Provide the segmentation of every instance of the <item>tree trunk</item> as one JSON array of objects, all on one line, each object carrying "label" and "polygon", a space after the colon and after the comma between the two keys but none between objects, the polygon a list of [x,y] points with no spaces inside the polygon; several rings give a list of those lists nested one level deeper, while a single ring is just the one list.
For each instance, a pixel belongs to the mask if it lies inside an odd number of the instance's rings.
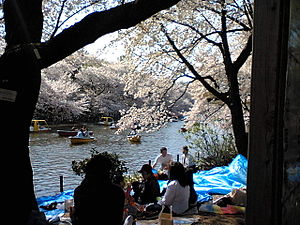
[{"label": "tree trunk", "polygon": [[25,1],[17,0],[5,0],[3,8],[4,12],[6,37],[5,37],[7,45],[5,53],[1,56],[0,61],[1,74],[0,75],[0,106],[1,112],[0,123],[2,127],[0,134],[3,146],[7,146],[0,152],[4,163],[1,164],[1,171],[4,171],[2,179],[5,183],[2,190],[5,197],[4,205],[2,213],[1,224],[26,224],[30,215],[31,211],[38,209],[34,193],[32,168],[29,156],[29,128],[33,115],[38,97],[40,85],[40,70],[31,46],[29,43],[36,42],[40,42],[43,21],[42,14],[42,0],[29,0]]},{"label": "tree trunk", "polygon": [[1,156],[4,160],[1,164],[1,171],[3,171],[3,176],[1,179],[4,183],[2,193],[9,198],[4,201],[4,210],[6,211],[1,213],[6,217],[0,219],[9,219],[11,223],[2,223],[5,224],[24,224],[29,214],[32,210],[37,209],[34,193],[32,171],[29,155],[29,128],[35,107],[38,97],[40,82],[40,71],[36,69],[30,54],[25,50],[20,50],[1,61],[0,67],[1,69],[1,87],[0,105],[1,113],[0,122],[2,126],[0,133],[1,140],[3,140],[2,145],[7,147],[2,148]]},{"label": "tree trunk", "polygon": [[237,77],[238,76],[238,72],[240,68],[236,68],[233,63],[229,68],[231,68],[226,72],[228,73],[230,90],[229,95],[229,102],[228,106],[230,110],[231,113],[232,127],[234,135],[236,147],[238,151],[239,154],[241,154],[247,158],[247,152],[248,138],[246,133],[244,117],[243,111],[243,107],[241,101],[239,89],[239,85]]},{"label": "tree trunk", "polygon": [[236,147],[238,151],[238,153],[243,155],[243,156],[247,157],[248,138],[245,127],[245,123],[243,114],[241,102],[235,102],[230,108],[232,124],[232,127],[235,140]]}]

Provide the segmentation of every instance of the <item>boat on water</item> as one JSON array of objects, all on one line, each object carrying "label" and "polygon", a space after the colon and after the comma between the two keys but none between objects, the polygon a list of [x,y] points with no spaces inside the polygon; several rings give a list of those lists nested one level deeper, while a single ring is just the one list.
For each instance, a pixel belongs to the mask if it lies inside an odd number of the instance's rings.
[{"label": "boat on water", "polygon": [[[76,136],[78,132],[78,130],[73,130],[75,131],[71,130],[57,130],[58,135],[63,137]],[[89,135],[93,135],[93,131],[88,131],[89,133]]]},{"label": "boat on water", "polygon": [[118,126],[114,123],[108,127],[111,129],[119,129],[119,126]]},{"label": "boat on water", "polygon": [[31,123],[31,125],[29,129],[30,129],[30,132],[46,132],[51,131],[51,129],[47,123],[46,120],[32,120]]},{"label": "boat on water", "polygon": [[101,117],[98,123],[99,125],[110,126],[115,123],[114,119],[111,117]]},{"label": "boat on water", "polygon": [[75,145],[87,143],[92,142],[97,140],[95,139],[97,138],[88,136],[86,137],[70,136],[69,138],[71,142],[71,144]]},{"label": "boat on water", "polygon": [[141,136],[136,134],[134,135],[128,135],[127,138],[130,142],[140,142],[141,140]]}]

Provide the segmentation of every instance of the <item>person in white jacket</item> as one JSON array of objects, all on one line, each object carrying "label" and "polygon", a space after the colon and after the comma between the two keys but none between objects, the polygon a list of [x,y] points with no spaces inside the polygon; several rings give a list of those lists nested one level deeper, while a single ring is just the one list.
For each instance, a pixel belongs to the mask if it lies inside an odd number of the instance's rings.
[{"label": "person in white jacket", "polygon": [[186,179],[185,172],[184,168],[182,164],[178,162],[172,162],[170,166],[170,182],[169,182],[165,193],[161,201],[159,201],[159,205],[172,206],[172,211],[176,214],[182,214],[186,211],[188,210],[189,206],[190,186],[189,188],[188,180]]}]

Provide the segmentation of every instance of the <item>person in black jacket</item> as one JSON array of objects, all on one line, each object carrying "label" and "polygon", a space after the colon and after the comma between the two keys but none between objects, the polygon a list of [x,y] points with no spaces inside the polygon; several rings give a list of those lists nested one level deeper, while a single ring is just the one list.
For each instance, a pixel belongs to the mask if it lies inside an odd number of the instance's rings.
[{"label": "person in black jacket", "polygon": [[86,166],[86,174],[84,179],[80,185],[74,190],[74,213],[72,217],[72,223],[75,225],[103,224],[116,225],[121,225],[123,220],[123,213],[125,197],[124,192],[122,188],[112,183],[111,178],[111,161],[101,155],[97,155],[88,162]]},{"label": "person in black jacket", "polygon": [[152,171],[152,167],[148,164],[146,164],[142,166],[141,170],[137,171],[140,172],[142,175],[144,180],[143,181],[140,186],[140,193],[137,195],[139,196],[138,203],[142,204],[155,203],[157,202],[157,197],[161,196],[160,195],[160,189],[159,184]]}]

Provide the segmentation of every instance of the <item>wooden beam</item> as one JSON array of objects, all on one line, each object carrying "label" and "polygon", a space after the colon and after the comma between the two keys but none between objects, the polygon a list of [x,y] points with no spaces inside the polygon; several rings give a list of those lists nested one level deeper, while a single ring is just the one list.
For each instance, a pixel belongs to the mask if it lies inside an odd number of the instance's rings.
[{"label": "wooden beam", "polygon": [[283,112],[286,74],[287,50],[289,7],[289,0],[255,0],[254,27],[253,56],[251,100],[250,126],[249,149],[249,159],[247,196],[247,212],[246,219],[247,225],[261,225],[259,224],[272,225],[281,224],[281,202],[282,184],[283,124]]},{"label": "wooden beam", "polygon": [[284,124],[284,142],[283,165],[283,194],[282,198],[283,212],[282,211],[283,219],[283,224],[300,224],[300,146],[300,71],[300,0],[291,0],[290,11],[290,28],[289,35],[288,56],[287,85],[286,90]]}]

